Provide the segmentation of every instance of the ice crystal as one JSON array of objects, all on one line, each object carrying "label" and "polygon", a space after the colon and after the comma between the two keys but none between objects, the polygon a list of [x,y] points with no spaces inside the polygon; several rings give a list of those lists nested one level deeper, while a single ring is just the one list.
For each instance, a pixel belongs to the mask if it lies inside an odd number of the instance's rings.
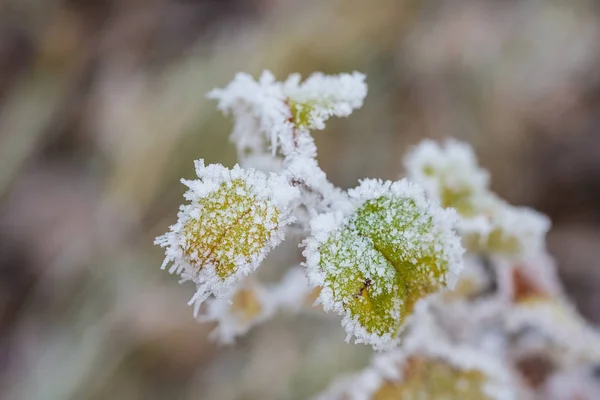
[{"label": "ice crystal", "polygon": [[411,314],[416,302],[430,294],[448,287],[453,288],[462,265],[462,247],[453,229],[455,222],[454,212],[444,210],[428,202],[420,189],[406,181],[392,182],[366,180],[349,192],[356,209],[350,216],[336,223],[336,216],[329,214],[319,216],[311,222],[312,233],[305,250],[311,284],[322,287],[319,299],[326,311],[334,311],[344,315],[343,324],[349,337],[356,336],[356,342],[368,343],[379,349],[394,343],[406,317]]}]

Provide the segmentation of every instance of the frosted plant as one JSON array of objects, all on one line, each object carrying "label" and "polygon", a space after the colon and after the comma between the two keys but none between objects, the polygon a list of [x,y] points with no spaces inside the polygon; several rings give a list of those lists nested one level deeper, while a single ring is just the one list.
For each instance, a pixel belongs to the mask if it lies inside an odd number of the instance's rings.
[{"label": "frosted plant", "polygon": [[[315,73],[303,81],[295,74],[280,82],[267,70],[256,80],[246,74],[238,74],[226,87],[209,92],[222,112],[233,116],[234,126],[230,138],[237,148],[239,164],[232,168],[196,161],[196,179],[182,181],[188,188],[176,223],[155,242],[166,250],[162,267],[197,286],[190,303],[198,320],[216,323],[213,338],[228,345],[257,325],[283,312],[292,314],[308,311],[340,318],[348,341],[368,344],[378,351],[371,366],[338,382],[319,396],[324,399],[436,398],[485,400],[514,399],[575,398],[578,382],[594,389],[593,367],[600,362],[600,340],[597,332],[578,316],[561,289],[554,262],[545,249],[545,236],[550,226],[548,218],[528,208],[510,205],[491,192],[489,173],[478,166],[474,151],[466,144],[451,140],[441,144],[426,140],[409,152],[404,161],[407,176],[394,182],[363,178],[354,189],[344,190],[332,184],[316,162],[317,149],[313,137],[331,117],[346,117],[363,104],[367,91],[365,76],[357,72],[332,76]],[[303,247],[301,264],[295,259],[282,266],[280,282],[263,282],[255,272],[272,250],[285,239]]]},{"label": "frosted plant", "polygon": [[472,347],[452,344],[441,336],[427,314],[426,306],[421,308],[417,313],[420,317],[407,336],[403,348],[375,355],[369,367],[360,373],[343,378],[335,383],[327,390],[314,400],[343,399],[361,400],[376,399],[380,400],[407,399],[433,400],[437,399],[460,400],[507,400],[518,399],[519,390],[516,378],[502,358],[495,358]]}]

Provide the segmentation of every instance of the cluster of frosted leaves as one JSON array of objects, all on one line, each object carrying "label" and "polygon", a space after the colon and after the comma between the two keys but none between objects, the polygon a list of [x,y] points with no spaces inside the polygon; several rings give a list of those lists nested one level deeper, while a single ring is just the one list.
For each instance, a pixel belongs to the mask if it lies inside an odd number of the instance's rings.
[{"label": "cluster of frosted leaves", "polygon": [[405,180],[392,183],[375,180],[365,180],[356,188],[348,192],[355,206],[354,212],[347,217],[333,214],[323,214],[311,220],[311,237],[307,238],[305,253],[307,260],[309,281],[314,287],[322,287],[318,299],[325,311],[334,311],[344,316],[342,322],[349,338],[355,336],[357,343],[367,343],[380,350],[395,344],[404,322],[420,299],[454,285],[462,267],[462,250],[458,236],[454,233],[455,215],[452,210],[445,210],[428,202],[421,189]]},{"label": "cluster of frosted leaves", "polygon": [[[328,76],[321,73],[315,73],[302,82],[299,74],[290,75],[284,82],[278,82],[270,71],[264,71],[256,82],[249,74],[239,73],[225,88],[212,90],[207,96],[218,100],[218,106],[221,111],[234,114],[235,123],[231,138],[239,148],[260,153],[266,142],[270,142],[273,152],[275,152],[279,141],[283,147],[294,147],[289,144],[295,139],[298,130],[305,131],[324,128],[326,120],[332,116],[346,117],[355,109],[361,107],[367,92],[364,75],[357,72]],[[311,145],[310,150],[314,151]]]},{"label": "cluster of frosted leaves", "polygon": [[308,299],[310,295],[307,279],[303,269],[299,267],[290,269],[279,283],[266,285],[249,278],[235,287],[225,296],[221,298],[212,298],[207,301],[203,311],[198,320],[205,322],[212,321],[217,322],[217,326],[211,334],[213,338],[223,344],[232,344],[237,337],[247,333],[253,327],[271,318],[279,311],[298,312],[303,306],[308,307]]},{"label": "cluster of frosted leaves", "polygon": [[426,139],[414,148],[405,158],[405,166],[409,179],[423,186],[430,197],[443,206],[456,209],[461,217],[460,230],[464,239],[463,243],[469,251],[520,258],[543,251],[545,237],[550,225],[548,218],[528,208],[511,206],[492,193],[489,188],[489,174],[479,167],[472,149],[466,144],[451,140],[441,144]]},{"label": "cluster of frosted leaves", "polygon": [[431,400],[443,398],[450,400],[487,400],[492,399],[483,391],[486,378],[483,372],[476,369],[463,370],[440,360],[430,360],[418,357],[414,357],[407,360],[404,366],[404,375],[402,380],[396,381],[391,380],[385,381],[379,389],[371,396],[375,400],[410,399],[419,400]]},{"label": "cluster of frosted leaves", "polygon": [[162,267],[172,264],[169,271],[180,275],[185,280],[192,280],[197,286],[197,291],[189,304],[194,304],[196,314],[201,303],[212,294],[221,298],[245,276],[256,269],[269,251],[284,238],[283,227],[294,220],[290,214],[290,204],[298,195],[297,189],[290,186],[283,177],[273,174],[267,175],[258,171],[241,169],[237,165],[231,170],[217,164],[205,165],[201,159],[196,164],[197,180],[183,181],[189,188],[185,195],[189,203],[180,207],[176,224],[164,235],[157,238],[156,243],[165,248],[166,256]]},{"label": "cluster of frosted leaves", "polygon": [[372,361],[370,366],[361,372],[338,380],[315,399],[320,400],[389,400],[393,399],[422,400],[444,399],[451,400],[516,400],[515,379],[507,366],[492,356],[470,347],[452,345],[439,337],[436,343],[418,340],[419,344],[414,348],[410,344],[404,349],[398,349],[385,353],[377,354]]}]

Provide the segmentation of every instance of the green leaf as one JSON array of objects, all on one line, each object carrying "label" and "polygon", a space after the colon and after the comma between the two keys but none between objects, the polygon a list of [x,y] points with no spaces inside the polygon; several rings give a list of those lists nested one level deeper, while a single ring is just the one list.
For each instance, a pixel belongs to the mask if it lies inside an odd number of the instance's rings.
[{"label": "green leaf", "polygon": [[[454,212],[442,209],[427,202],[421,190],[405,181],[393,182],[366,181],[353,194],[359,198],[358,205],[353,214],[326,235],[318,231],[323,221],[315,220],[313,231],[314,239],[308,241],[306,253],[309,267],[309,278],[314,284],[323,286],[320,297],[326,311],[333,310],[345,316],[343,322],[349,336],[355,335],[358,341],[372,344],[377,348],[382,348],[395,341],[405,322],[419,300],[448,286],[452,286],[462,265],[462,249],[459,238],[454,231]],[[312,250],[317,253],[319,257],[310,257]]]}]

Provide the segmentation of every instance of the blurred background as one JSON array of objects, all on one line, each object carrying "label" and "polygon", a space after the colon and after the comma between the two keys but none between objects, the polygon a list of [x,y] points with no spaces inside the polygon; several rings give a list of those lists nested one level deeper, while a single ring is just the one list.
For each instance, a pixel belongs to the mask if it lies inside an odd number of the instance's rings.
[{"label": "blurred background", "polygon": [[[0,398],[13,399],[303,399],[321,390],[338,373],[365,367],[371,352],[364,346],[345,345],[339,321],[312,315],[281,317],[253,330],[232,347],[219,347],[206,338],[213,327],[195,323],[186,304],[194,289],[159,269],[164,253],[151,242],[174,222],[184,189],[180,177],[192,178],[194,158],[234,165],[236,152],[227,139],[231,124],[204,95],[211,88],[225,85],[238,70],[255,74],[270,68],[281,80],[291,72],[348,72],[356,70],[366,73],[370,92],[363,108],[348,119],[330,121],[327,130],[316,134],[320,163],[335,184],[350,188],[362,177],[398,178],[403,154],[422,138],[455,137],[473,144],[482,164],[491,171],[493,189],[513,204],[528,205],[548,214],[554,222],[548,241],[569,294],[589,321],[600,323],[600,9],[597,1],[493,0],[178,0],[1,0],[0,5]],[[275,255],[268,261],[274,269],[286,259]]]}]

